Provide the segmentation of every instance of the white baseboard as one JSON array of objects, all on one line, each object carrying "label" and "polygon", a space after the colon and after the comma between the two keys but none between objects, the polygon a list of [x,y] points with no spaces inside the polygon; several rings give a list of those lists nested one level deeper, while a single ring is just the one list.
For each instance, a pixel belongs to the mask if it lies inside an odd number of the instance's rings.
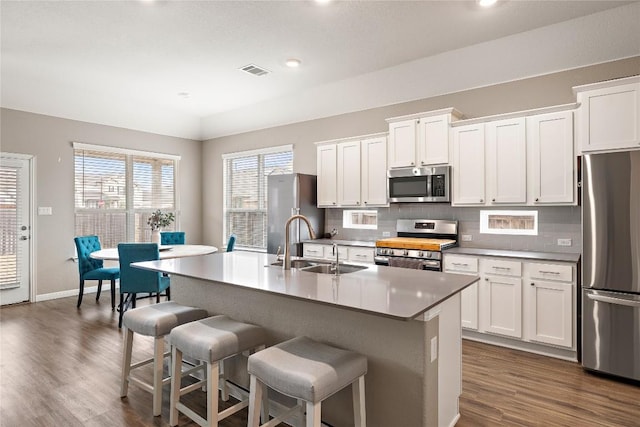
[{"label": "white baseboard", "polygon": [[[35,302],[39,302],[56,299],[70,297],[79,295],[79,289],[73,289],[69,290],[56,292],[44,294],[36,295]],[[85,286],[84,295],[88,294],[97,293],[97,285],[89,287]],[[104,292],[110,293],[111,283],[107,281],[103,283],[102,290],[102,294],[106,293]],[[116,284],[116,293],[119,288],[118,284]]]}]

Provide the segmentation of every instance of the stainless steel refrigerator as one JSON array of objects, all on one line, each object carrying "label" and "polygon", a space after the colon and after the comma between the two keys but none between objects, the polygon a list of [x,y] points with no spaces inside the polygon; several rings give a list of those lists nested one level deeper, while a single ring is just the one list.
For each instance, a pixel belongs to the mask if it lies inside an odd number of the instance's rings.
[{"label": "stainless steel refrigerator", "polygon": [[582,192],[583,208],[582,319],[582,363],[584,368],[640,381],[640,151],[621,152],[583,155],[582,167],[583,185]]},{"label": "stainless steel refrigerator", "polygon": [[[296,173],[294,174],[272,175],[268,177],[267,187],[268,207],[267,216],[268,220],[267,229],[267,252],[275,255],[280,247],[280,253],[284,253],[285,239],[285,223],[294,214],[302,214],[308,218],[317,236],[320,237],[324,232],[324,208],[317,208],[317,176]],[[307,226],[299,220],[291,222],[290,231],[291,255],[302,256],[302,241],[310,239]]]}]

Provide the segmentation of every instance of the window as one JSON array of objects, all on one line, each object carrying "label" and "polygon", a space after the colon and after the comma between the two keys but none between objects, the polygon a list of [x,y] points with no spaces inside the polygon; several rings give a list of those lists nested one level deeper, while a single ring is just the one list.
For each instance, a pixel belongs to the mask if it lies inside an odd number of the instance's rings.
[{"label": "window", "polygon": [[293,172],[293,153],[291,145],[266,149],[227,154],[223,155],[224,183],[223,208],[225,241],[231,233],[237,235],[236,247],[258,250],[266,250],[267,244],[267,177],[274,174],[285,174]]},{"label": "window", "polygon": [[538,235],[538,211],[497,211],[480,210],[480,233],[495,234],[526,235]]},{"label": "window", "polygon": [[147,218],[153,211],[160,209],[166,212],[173,212],[177,219],[179,212],[176,205],[175,180],[178,156],[151,153],[84,144],[74,143],[75,195],[75,235],[95,234],[99,236],[103,247],[114,247],[121,242],[147,242],[151,240],[151,231],[147,224]]},{"label": "window", "polygon": [[377,229],[377,211],[373,210],[343,210],[343,228],[364,229]]}]

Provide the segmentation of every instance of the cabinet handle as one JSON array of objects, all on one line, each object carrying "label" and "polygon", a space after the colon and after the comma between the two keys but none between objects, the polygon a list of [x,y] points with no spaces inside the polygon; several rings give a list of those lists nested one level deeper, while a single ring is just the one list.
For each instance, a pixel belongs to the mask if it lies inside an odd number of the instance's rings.
[{"label": "cabinet handle", "polygon": [[489,281],[489,278],[485,278],[485,281]]},{"label": "cabinet handle", "polygon": [[452,265],[457,266],[465,266],[465,267],[469,265],[468,263],[459,263],[453,262]]},{"label": "cabinet handle", "polygon": [[535,283],[531,282],[533,283],[530,283],[531,286],[535,286]]},{"label": "cabinet handle", "polygon": [[360,205],[360,201],[357,201],[356,204],[359,205]]},{"label": "cabinet handle", "polygon": [[364,204],[368,204],[368,202],[366,201],[364,201]]},{"label": "cabinet handle", "polygon": [[333,205],[336,205],[336,202],[332,202]]},{"label": "cabinet handle", "polygon": [[481,202],[479,203],[483,203],[483,199],[478,200]]},{"label": "cabinet handle", "polygon": [[497,200],[494,198],[493,197],[492,202],[495,202]]},{"label": "cabinet handle", "polygon": [[560,275],[560,272],[550,271],[545,271],[539,270],[539,272],[543,274],[547,274]]},{"label": "cabinet handle", "polygon": [[536,197],[535,202],[538,202],[539,200],[539,198],[537,198]]},{"label": "cabinet handle", "polygon": [[493,269],[502,270],[506,270],[508,271],[512,269],[508,267],[492,266]]},{"label": "cabinet handle", "polygon": [[413,162],[411,162],[412,167],[414,165],[416,164]]},{"label": "cabinet handle", "polygon": [[421,165],[425,165],[425,162],[423,161],[421,161]]}]

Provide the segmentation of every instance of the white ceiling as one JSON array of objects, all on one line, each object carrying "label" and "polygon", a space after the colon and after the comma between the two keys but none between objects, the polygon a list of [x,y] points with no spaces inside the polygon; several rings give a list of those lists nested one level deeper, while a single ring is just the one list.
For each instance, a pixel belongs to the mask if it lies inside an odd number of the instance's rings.
[{"label": "white ceiling", "polygon": [[[1,1],[1,107],[200,140],[391,104],[640,54],[640,2],[623,1],[502,1],[494,9],[482,9],[473,1],[336,1],[323,6],[311,1],[207,1],[161,2],[139,1]],[[273,72],[258,78],[237,70],[252,62]],[[299,69],[288,69],[283,62],[292,56],[303,61]],[[177,95],[188,91],[188,99]]]}]

